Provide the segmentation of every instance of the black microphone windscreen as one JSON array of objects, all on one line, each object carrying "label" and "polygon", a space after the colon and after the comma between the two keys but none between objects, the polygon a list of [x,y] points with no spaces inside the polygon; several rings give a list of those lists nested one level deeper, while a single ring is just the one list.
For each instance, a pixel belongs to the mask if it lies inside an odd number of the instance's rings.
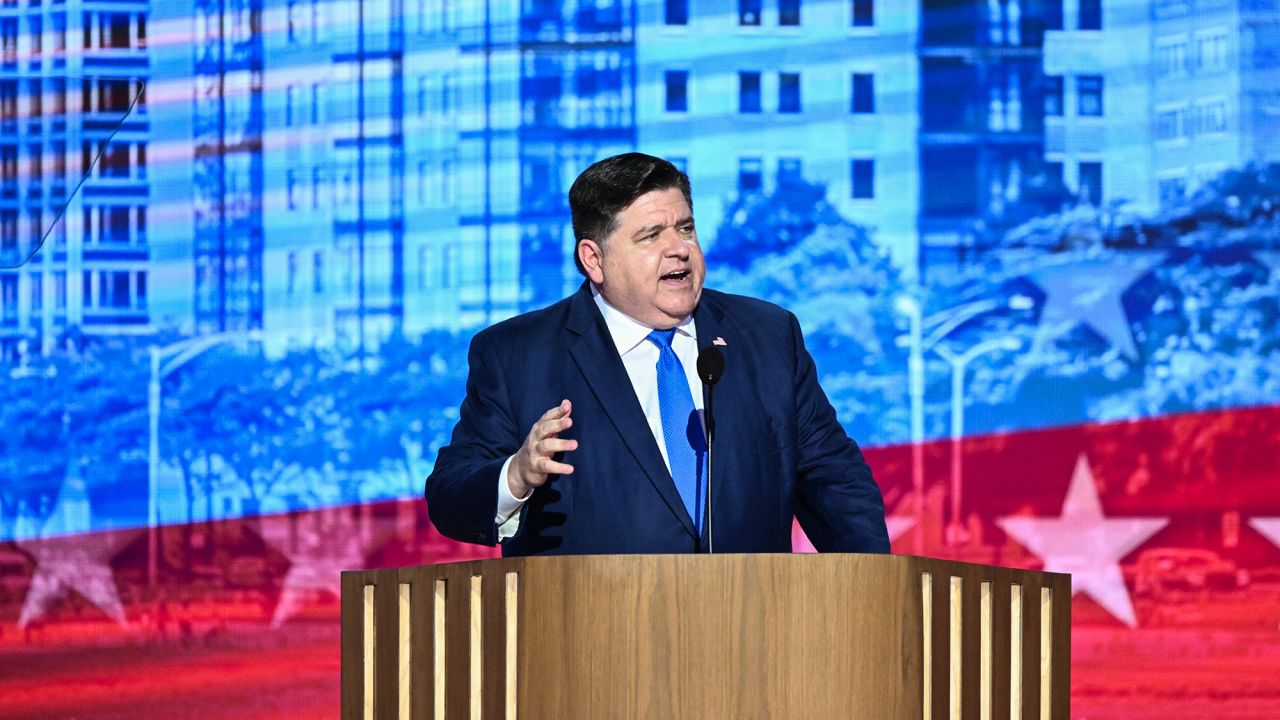
[{"label": "black microphone windscreen", "polygon": [[697,371],[700,378],[705,385],[712,386],[718,382],[724,372],[725,362],[724,356],[716,346],[707,346],[701,350],[697,359]]}]

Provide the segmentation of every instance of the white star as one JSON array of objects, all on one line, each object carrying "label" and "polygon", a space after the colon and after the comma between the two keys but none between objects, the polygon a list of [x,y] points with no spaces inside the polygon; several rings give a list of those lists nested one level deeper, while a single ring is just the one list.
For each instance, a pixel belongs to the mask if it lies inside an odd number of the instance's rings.
[{"label": "white star", "polygon": [[997,520],[997,524],[1007,533],[1043,560],[1045,572],[1072,573],[1073,594],[1083,591],[1114,616],[1130,627],[1136,627],[1136,620],[1119,561],[1167,524],[1168,518],[1144,517],[1107,518],[1103,513],[1093,475],[1083,452],[1077,462],[1060,516],[1056,518],[1005,517]]},{"label": "white star", "polygon": [[1249,523],[1254,529],[1263,535],[1275,545],[1280,546],[1280,517],[1268,517],[1250,519]]},{"label": "white star", "polygon": [[886,517],[886,521],[889,538],[891,543],[913,527],[916,523],[916,518],[903,515],[891,515]]},{"label": "white star", "polygon": [[78,592],[83,598],[122,626],[126,626],[126,618],[109,562],[137,532],[88,533],[91,522],[91,510],[85,482],[77,473],[69,472],[61,488],[52,512],[41,528],[39,538],[18,541],[16,546],[33,557],[36,567],[18,621],[18,627],[24,627],[44,616],[53,605],[72,591]]},{"label": "white star", "polygon": [[1137,353],[1128,319],[1123,308],[1122,295],[1139,278],[1164,259],[1166,253],[1130,252],[1123,255],[1111,254],[1096,258],[1067,262],[1033,272],[1028,277],[1045,291],[1046,295],[1034,344],[1036,349],[1081,324],[1092,329],[1128,357],[1136,359]]},{"label": "white star", "polygon": [[327,592],[338,598],[341,594],[340,571],[363,568],[369,551],[395,529],[393,521],[373,520],[370,507],[348,507],[311,510],[291,514],[262,517],[260,526],[263,539],[281,551],[292,563],[284,579],[280,597],[272,619],[272,627],[278,627],[322,593]]}]

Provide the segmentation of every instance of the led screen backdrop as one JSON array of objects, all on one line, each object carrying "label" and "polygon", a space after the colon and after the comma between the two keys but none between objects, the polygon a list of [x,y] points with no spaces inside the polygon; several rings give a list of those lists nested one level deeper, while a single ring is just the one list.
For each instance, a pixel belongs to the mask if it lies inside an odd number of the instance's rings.
[{"label": "led screen backdrop", "polygon": [[840,420],[865,449],[885,494],[895,551],[1074,573],[1073,710],[1082,718],[1280,718],[1280,147],[1280,4],[1266,0],[576,0],[195,0],[192,4],[98,0],[15,0],[0,7],[0,701],[0,718],[312,718],[338,713],[338,570],[489,557],[493,549],[449,543],[427,525],[420,489],[457,416],[470,334],[492,322],[558,300],[577,286],[565,191],[590,161],[633,148],[667,157],[689,172],[712,287],[770,299],[796,312]]}]

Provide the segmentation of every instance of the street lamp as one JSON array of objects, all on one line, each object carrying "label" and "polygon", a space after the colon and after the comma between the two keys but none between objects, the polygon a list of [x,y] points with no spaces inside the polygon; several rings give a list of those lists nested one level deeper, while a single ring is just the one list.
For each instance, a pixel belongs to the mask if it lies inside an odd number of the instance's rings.
[{"label": "street lamp", "polygon": [[[977,315],[1005,307],[1016,310],[1030,309],[1034,304],[1031,298],[1017,293],[1004,301],[992,299],[974,301],[924,317],[919,301],[910,295],[897,296],[894,309],[909,319],[908,335],[899,337],[899,344],[905,343],[909,349],[908,368],[908,386],[911,416],[912,469],[912,488],[917,518],[917,527],[924,528],[924,484],[923,451],[924,426],[923,419],[925,376],[924,354],[944,337]],[[923,553],[923,532],[916,532],[913,548],[917,554]],[[930,330],[928,337],[923,336],[926,329]]]},{"label": "street lamp", "polygon": [[967,533],[960,520],[962,488],[962,464],[961,445],[964,429],[964,375],[968,364],[979,356],[998,350],[1009,351],[1017,350],[1021,344],[1017,338],[1009,336],[983,341],[958,356],[943,345],[936,347],[935,352],[951,365],[952,375],[951,410],[951,459],[950,518],[945,531],[945,540],[948,545],[957,545],[967,540]]},{"label": "street lamp", "polygon": [[149,582],[153,587],[157,582],[158,528],[159,421],[161,394],[161,380],[197,356],[217,345],[238,340],[261,341],[261,332],[255,330],[246,332],[238,331],[220,333],[176,342],[166,347],[150,347],[150,379],[148,389],[149,435],[148,493],[148,576]]}]

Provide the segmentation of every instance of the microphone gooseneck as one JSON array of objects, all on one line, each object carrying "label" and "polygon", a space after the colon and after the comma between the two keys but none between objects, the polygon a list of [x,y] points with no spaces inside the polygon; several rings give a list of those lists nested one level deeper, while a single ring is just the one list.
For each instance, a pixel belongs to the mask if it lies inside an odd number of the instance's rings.
[{"label": "microphone gooseneck", "polygon": [[707,487],[706,510],[707,546],[709,554],[714,553],[713,529],[712,518],[712,447],[714,435],[713,394],[714,385],[718,383],[724,371],[725,361],[723,353],[716,346],[707,346],[701,350],[697,359],[697,372],[705,389],[705,411],[704,415],[707,437]]}]

